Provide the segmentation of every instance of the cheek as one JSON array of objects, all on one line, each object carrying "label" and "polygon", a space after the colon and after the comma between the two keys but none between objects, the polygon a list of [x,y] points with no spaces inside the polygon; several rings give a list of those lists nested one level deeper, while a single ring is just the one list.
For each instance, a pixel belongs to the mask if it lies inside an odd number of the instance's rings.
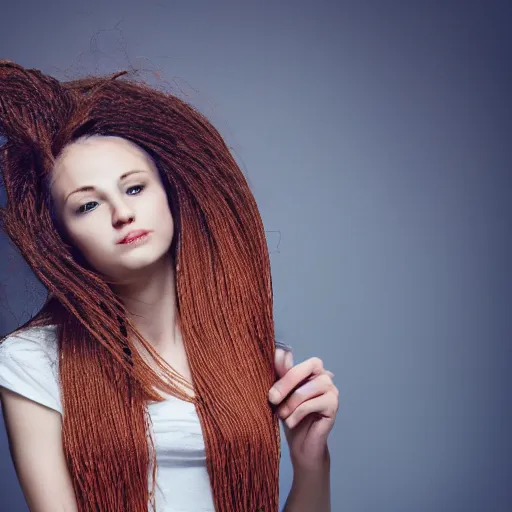
[{"label": "cheek", "polygon": [[[87,219],[82,219],[81,222],[69,227],[69,232],[73,244],[87,257],[104,254],[106,249],[106,246],[109,242],[109,233],[105,233],[105,229],[100,229],[103,223]],[[110,239],[112,236],[110,233]]]},{"label": "cheek", "polygon": [[154,204],[157,206],[152,210],[155,216],[159,222],[164,221],[166,226],[170,225],[169,229],[173,230],[173,223],[174,223],[167,199],[165,195],[158,197],[157,201]]},{"label": "cheek", "polygon": [[174,222],[171,213],[168,208],[162,208],[159,219],[160,219],[160,229],[164,238],[166,239],[167,243],[171,242],[174,235]]}]

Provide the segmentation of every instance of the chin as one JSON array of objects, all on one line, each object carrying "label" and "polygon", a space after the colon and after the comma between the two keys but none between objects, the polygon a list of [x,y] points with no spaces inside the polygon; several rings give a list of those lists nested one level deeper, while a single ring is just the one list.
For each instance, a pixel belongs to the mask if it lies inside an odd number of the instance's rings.
[{"label": "chin", "polygon": [[168,250],[163,251],[153,251],[142,254],[133,255],[133,258],[127,257],[122,263],[123,268],[128,268],[132,270],[143,270],[155,266],[159,266],[168,260],[170,261]]}]

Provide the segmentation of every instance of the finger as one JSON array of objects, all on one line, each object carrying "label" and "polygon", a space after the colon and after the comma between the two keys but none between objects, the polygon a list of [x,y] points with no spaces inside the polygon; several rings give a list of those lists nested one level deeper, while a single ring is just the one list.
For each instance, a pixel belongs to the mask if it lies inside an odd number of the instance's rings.
[{"label": "finger", "polygon": [[276,348],[280,348],[285,350],[286,351],[292,351],[292,347],[289,345],[280,340],[275,340],[275,344]]},{"label": "finger", "polygon": [[275,351],[275,364],[276,368],[280,365],[280,361],[281,361],[283,356],[285,352],[284,350],[280,348],[276,348]]},{"label": "finger", "polygon": [[323,373],[323,361],[317,357],[313,357],[301,363],[296,365],[284,374],[272,387],[269,391],[269,398],[270,402],[277,405],[291,392],[304,381],[309,378]]},{"label": "finger", "polygon": [[322,374],[298,387],[287,399],[282,402],[278,409],[278,416],[283,420],[289,417],[303,402],[324,394],[334,386],[329,376],[325,374]]},{"label": "finger", "polygon": [[293,360],[293,354],[291,350],[289,351],[287,351],[285,355],[285,367],[287,371],[291,369],[293,366],[294,361]]},{"label": "finger", "polygon": [[334,419],[338,408],[338,404],[335,393],[327,392],[322,395],[304,402],[298,407],[295,410],[285,421],[288,428],[292,429],[303,419],[310,414],[316,413],[322,417]]},{"label": "finger", "polygon": [[275,353],[275,367],[279,378],[280,378],[285,375],[287,371],[286,366],[286,351],[280,348],[276,348]]},{"label": "finger", "polygon": [[334,378],[334,373],[330,372],[332,371],[325,370],[325,372],[331,379]]}]

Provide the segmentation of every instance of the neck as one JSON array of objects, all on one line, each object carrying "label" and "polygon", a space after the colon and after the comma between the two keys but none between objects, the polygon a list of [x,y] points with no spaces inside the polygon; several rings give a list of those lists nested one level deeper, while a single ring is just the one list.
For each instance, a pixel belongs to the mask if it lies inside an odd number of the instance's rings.
[{"label": "neck", "polygon": [[127,315],[145,339],[152,344],[159,353],[163,353],[167,349],[181,342],[181,336],[179,331],[177,305],[175,286],[175,276],[174,265],[170,257],[165,257],[155,264],[145,276],[128,284],[116,285],[113,289],[126,307]]}]

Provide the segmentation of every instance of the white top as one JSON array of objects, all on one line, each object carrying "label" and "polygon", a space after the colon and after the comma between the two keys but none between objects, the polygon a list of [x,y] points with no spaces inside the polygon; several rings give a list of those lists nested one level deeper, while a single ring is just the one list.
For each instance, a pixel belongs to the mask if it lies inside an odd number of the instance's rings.
[{"label": "white top", "polygon": [[[204,439],[194,404],[171,396],[163,402],[150,403],[147,407],[153,424],[152,433],[155,445],[157,461],[157,471],[155,496],[157,512],[214,512],[214,507],[212,493],[206,466]],[[58,384],[58,354],[56,325],[41,327],[33,327],[6,338],[0,345],[0,385],[57,411],[62,415],[60,392]]]}]

